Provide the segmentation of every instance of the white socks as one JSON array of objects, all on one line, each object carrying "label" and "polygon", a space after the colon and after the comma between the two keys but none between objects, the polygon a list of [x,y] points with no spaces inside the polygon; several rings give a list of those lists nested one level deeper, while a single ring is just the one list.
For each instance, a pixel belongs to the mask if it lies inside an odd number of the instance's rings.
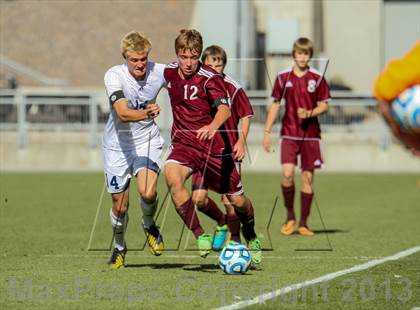
[{"label": "white socks", "polygon": [[123,217],[117,217],[113,212],[111,207],[110,211],[110,215],[111,223],[113,228],[114,236],[114,247],[121,251],[124,250],[125,246],[124,236],[126,229],[128,221],[128,213],[127,211]]},{"label": "white socks", "polygon": [[147,228],[154,224],[154,214],[156,213],[158,202],[158,196],[156,196],[156,198],[154,202],[150,204],[146,203],[142,198],[138,199],[140,200],[140,206],[142,210],[142,217],[143,225]]},{"label": "white socks", "polygon": [[[125,242],[124,237],[128,222],[128,212],[126,212],[124,216],[118,217],[114,214],[111,207],[110,212],[110,218],[114,234],[114,247],[121,251],[125,249]],[[153,203],[149,204],[145,202],[141,197],[140,200],[140,208],[141,206],[143,216],[142,217],[143,225],[148,228],[155,223],[153,218],[156,212],[158,203],[158,196]]]}]

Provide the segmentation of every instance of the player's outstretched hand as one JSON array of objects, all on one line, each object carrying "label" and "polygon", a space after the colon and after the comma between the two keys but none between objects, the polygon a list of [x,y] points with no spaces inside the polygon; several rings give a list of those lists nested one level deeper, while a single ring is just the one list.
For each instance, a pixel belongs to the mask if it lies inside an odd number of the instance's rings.
[{"label": "player's outstretched hand", "polygon": [[211,140],[214,136],[217,130],[210,125],[205,125],[207,126],[204,126],[199,129],[198,129],[196,137],[200,140]]},{"label": "player's outstretched hand", "polygon": [[149,119],[151,119],[156,118],[159,114],[161,109],[158,104],[148,104],[145,110]]},{"label": "player's outstretched hand", "polygon": [[263,141],[263,145],[264,149],[266,152],[270,152],[271,148],[271,134],[269,132],[265,131],[264,134]]},{"label": "player's outstretched hand", "polygon": [[244,158],[245,154],[245,150],[244,145],[241,141],[239,141],[234,145],[233,150],[233,156],[235,160],[240,161]]},{"label": "player's outstretched hand", "polygon": [[420,156],[420,132],[414,131],[409,131],[401,127],[394,119],[391,114],[391,103],[384,101],[378,101],[377,109],[382,115],[394,135],[407,149],[411,150],[414,155]]}]

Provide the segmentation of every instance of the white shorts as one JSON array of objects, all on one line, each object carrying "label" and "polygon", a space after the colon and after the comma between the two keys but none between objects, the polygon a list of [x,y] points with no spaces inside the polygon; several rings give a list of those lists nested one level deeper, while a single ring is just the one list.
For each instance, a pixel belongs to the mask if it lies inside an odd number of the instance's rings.
[{"label": "white shorts", "polygon": [[104,171],[107,188],[108,193],[117,193],[122,192],[127,189],[130,180],[134,175],[135,177],[140,170],[147,168],[157,173],[160,173],[160,166],[163,143],[164,142],[160,135],[143,146],[136,149],[125,151],[114,150],[103,148]]}]

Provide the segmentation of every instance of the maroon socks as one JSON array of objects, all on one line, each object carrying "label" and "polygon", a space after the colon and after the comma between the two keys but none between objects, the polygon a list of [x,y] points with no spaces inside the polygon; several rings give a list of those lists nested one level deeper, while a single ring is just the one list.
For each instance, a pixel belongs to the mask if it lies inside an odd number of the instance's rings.
[{"label": "maroon socks", "polygon": [[286,187],[282,186],[282,190],[284,201],[285,208],[287,209],[287,221],[291,220],[295,220],[294,206],[294,202],[295,188],[293,184],[292,186],[288,187]]},{"label": "maroon socks", "polygon": [[197,238],[204,233],[204,231],[200,224],[199,220],[195,211],[195,207],[193,202],[191,198],[178,208],[176,208],[177,213],[179,214],[186,225],[193,233],[196,238]]},{"label": "maroon socks", "polygon": [[310,213],[311,206],[313,197],[313,193],[307,193],[301,192],[301,216],[299,224],[299,226],[307,226],[307,219]]}]

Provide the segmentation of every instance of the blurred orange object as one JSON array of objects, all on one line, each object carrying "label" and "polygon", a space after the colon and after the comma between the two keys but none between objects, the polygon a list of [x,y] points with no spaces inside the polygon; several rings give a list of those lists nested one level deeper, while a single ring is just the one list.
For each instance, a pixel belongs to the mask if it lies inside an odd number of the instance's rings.
[{"label": "blurred orange object", "polygon": [[408,149],[416,156],[420,156],[420,129],[411,130],[407,130],[398,125],[391,114],[391,101],[393,100],[406,89],[412,86],[420,83],[420,41],[417,41],[414,47],[405,55],[401,58],[390,61],[383,71],[376,80],[374,86],[374,93],[378,101],[377,109],[382,115],[392,131],[395,137]]},{"label": "blurred orange object", "polygon": [[374,94],[379,100],[390,101],[397,97],[402,92],[413,85],[420,84],[420,41],[417,41],[416,45],[405,55],[401,58],[390,61],[383,71],[378,77],[375,83],[374,90]]}]

